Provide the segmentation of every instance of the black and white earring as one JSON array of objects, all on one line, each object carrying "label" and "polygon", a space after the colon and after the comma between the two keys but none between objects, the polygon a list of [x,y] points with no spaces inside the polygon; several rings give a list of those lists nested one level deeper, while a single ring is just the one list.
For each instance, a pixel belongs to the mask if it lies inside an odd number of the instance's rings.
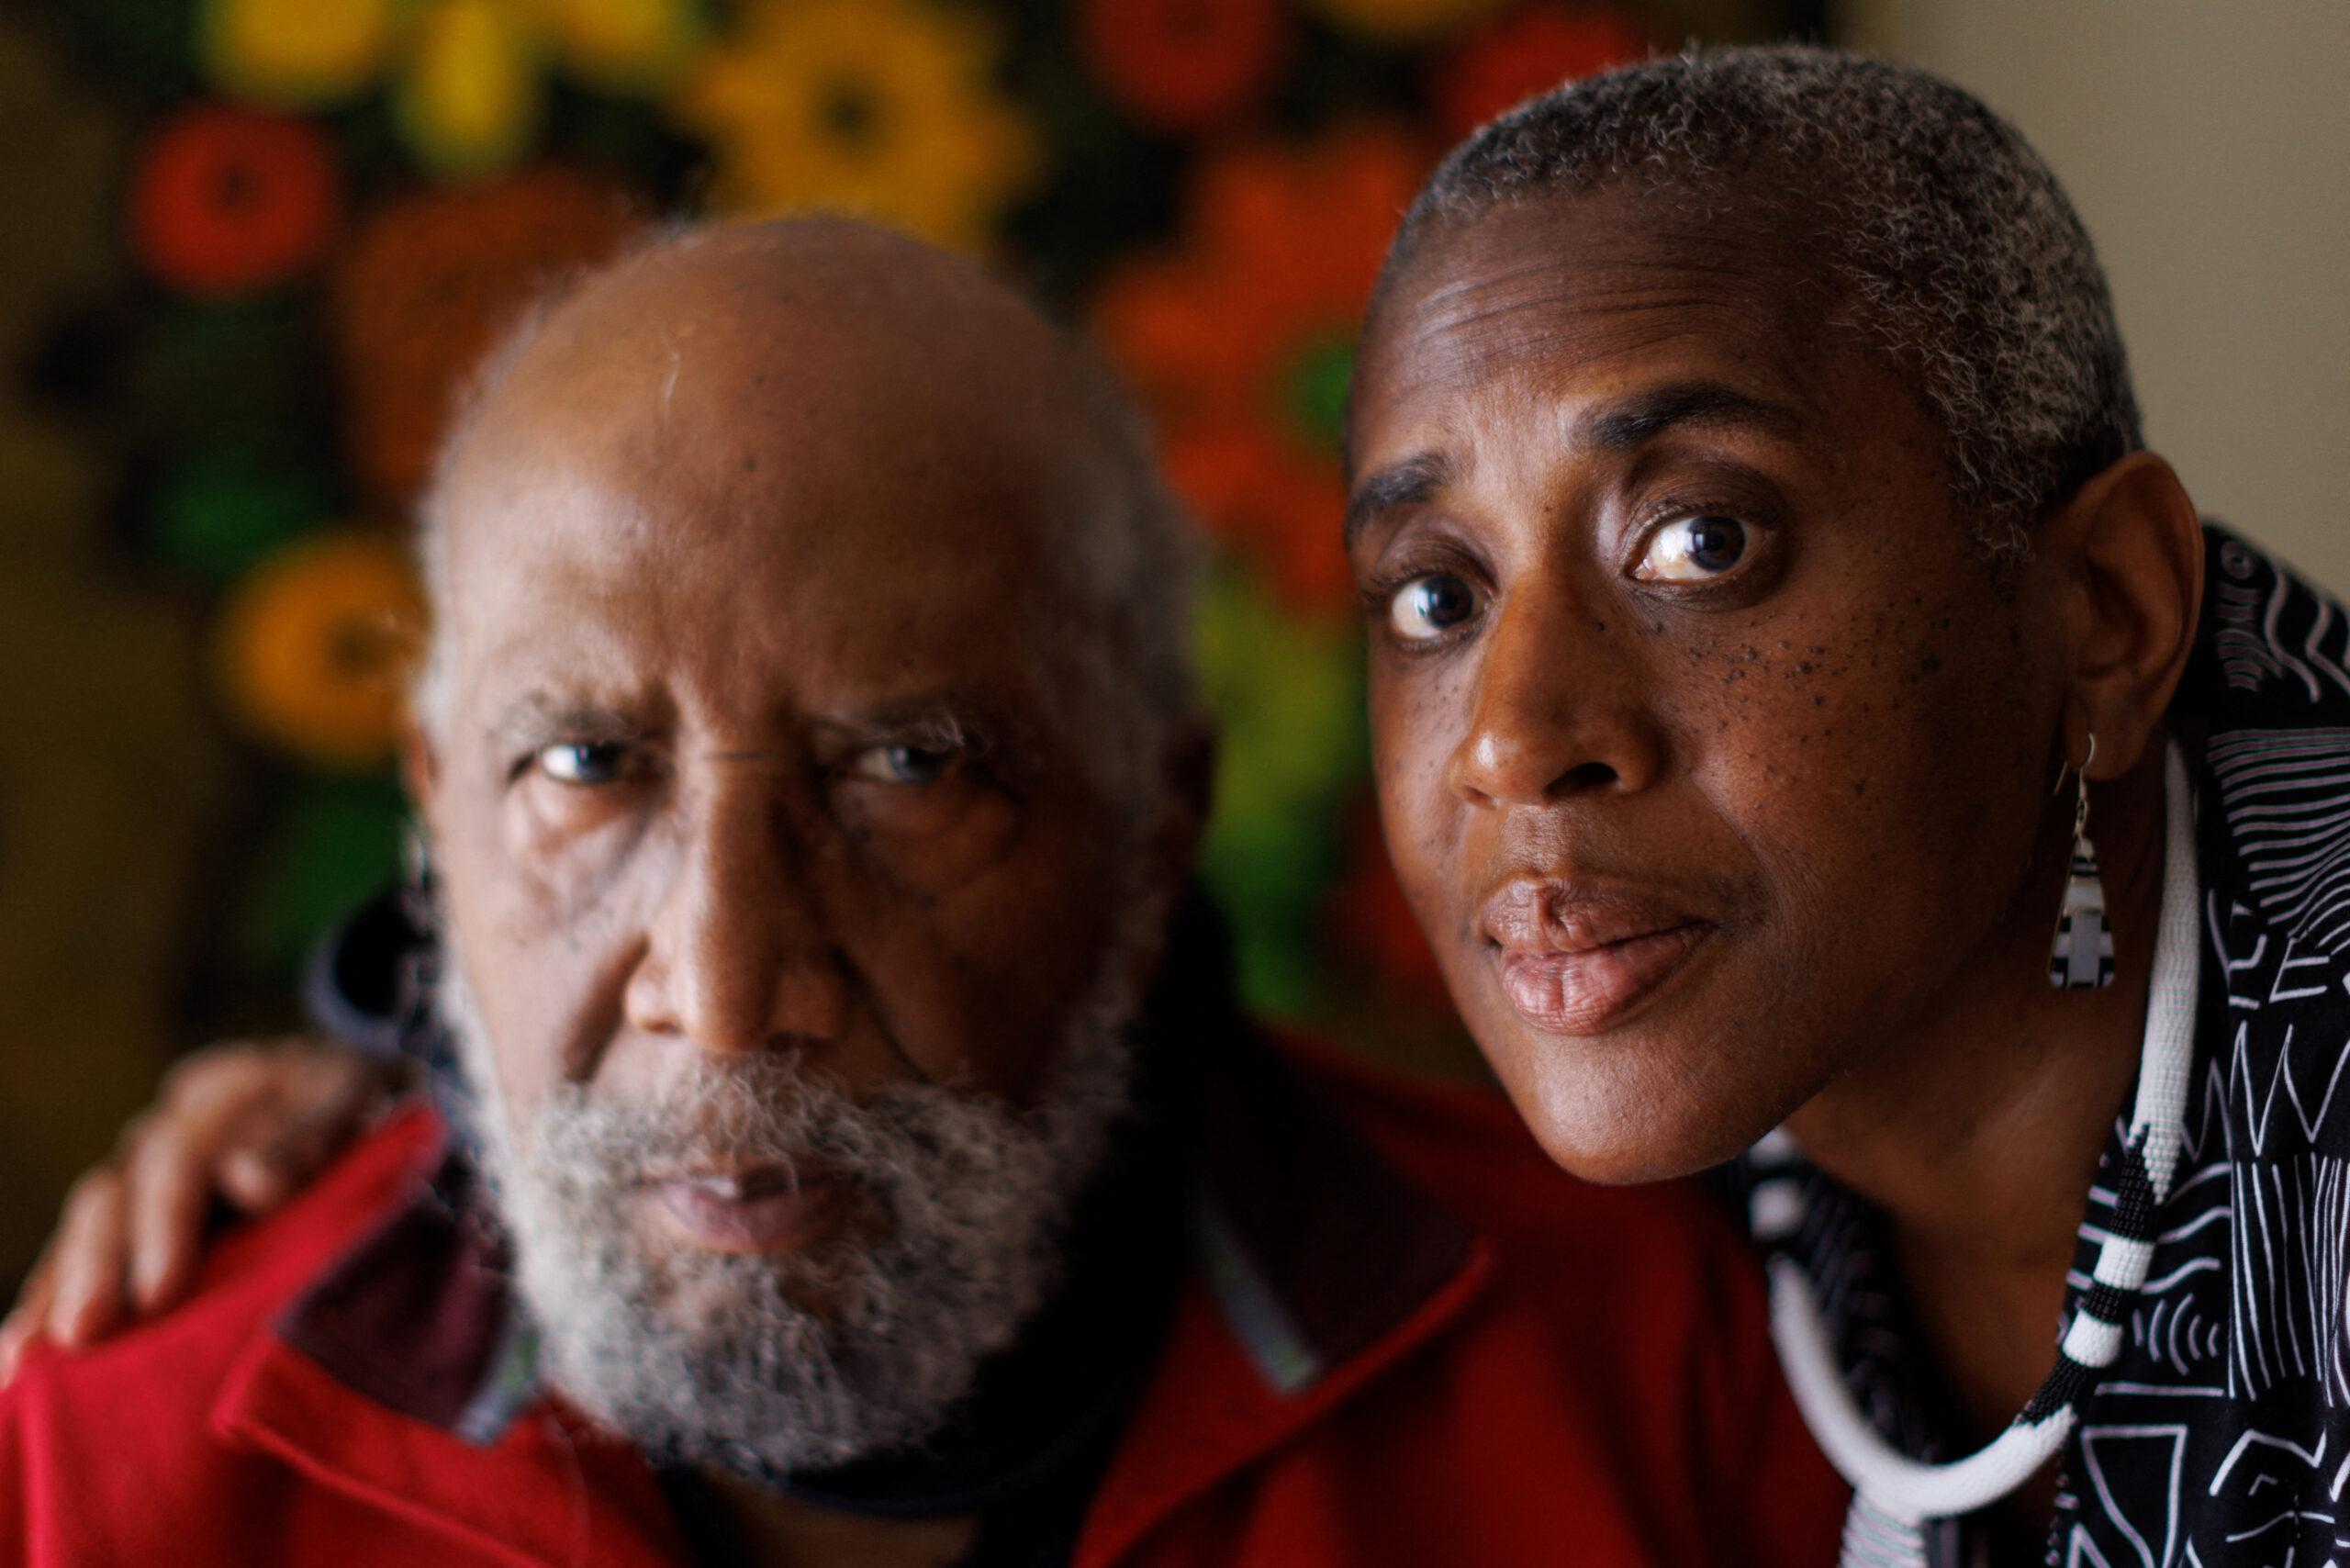
[{"label": "black and white earring", "polygon": [[2087,832],[2089,811],[2086,769],[2094,763],[2096,741],[2090,734],[2088,757],[2076,773],[2076,801],[2070,868],[2050,957],[2049,978],[2052,986],[2065,990],[2109,987],[2114,979],[2114,944],[2105,908],[2105,897],[2096,852]]}]

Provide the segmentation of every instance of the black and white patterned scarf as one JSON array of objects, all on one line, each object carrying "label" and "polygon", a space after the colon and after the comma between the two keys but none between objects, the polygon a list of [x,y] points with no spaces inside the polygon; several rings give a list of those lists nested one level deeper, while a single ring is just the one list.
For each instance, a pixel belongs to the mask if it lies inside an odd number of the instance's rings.
[{"label": "black and white patterned scarf", "polygon": [[[2046,1560],[2053,1568],[2304,1568],[2350,1563],[2350,1093],[2343,1081],[2350,1052],[2350,616],[2240,537],[2207,528],[2208,591],[2195,655],[2171,715],[2194,787],[2202,924],[2194,1051],[2178,1165],[2154,1225],[2154,1253],[2117,1358],[2083,1398],[2066,1443]],[[1950,1459],[1964,1450],[1910,1324],[1881,1215],[1815,1170],[1804,1170],[1802,1226],[1788,1249],[1807,1275],[1848,1387],[1882,1434],[1917,1459]],[[2126,1102],[2085,1205],[2064,1319],[2078,1313],[2112,1217],[2125,1157]],[[1975,1519],[1934,1529],[1929,1559],[1953,1568],[1984,1560],[1987,1533]]]}]

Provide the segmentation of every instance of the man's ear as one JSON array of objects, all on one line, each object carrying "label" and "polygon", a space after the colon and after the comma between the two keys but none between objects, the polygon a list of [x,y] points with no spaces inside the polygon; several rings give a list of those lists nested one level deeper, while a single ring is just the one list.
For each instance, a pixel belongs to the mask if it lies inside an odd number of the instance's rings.
[{"label": "man's ear", "polygon": [[2072,747],[2075,728],[2096,737],[2095,779],[2111,779],[2133,768],[2156,734],[2192,650],[2203,587],[2204,542],[2195,508],[2167,461],[2143,450],[2126,456],[2087,481],[2071,501],[2042,523],[2032,548],[2057,575],[2071,653],[2071,694],[2066,714],[2067,744],[2076,763],[2087,752],[2086,737]]},{"label": "man's ear", "polygon": [[398,744],[398,767],[403,785],[419,818],[431,827],[440,778],[441,757],[431,736],[412,712],[403,721]]}]

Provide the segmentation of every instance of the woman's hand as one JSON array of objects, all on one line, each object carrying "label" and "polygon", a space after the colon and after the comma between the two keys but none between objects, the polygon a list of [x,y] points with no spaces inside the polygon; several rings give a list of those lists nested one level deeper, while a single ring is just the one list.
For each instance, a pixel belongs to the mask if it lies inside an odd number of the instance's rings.
[{"label": "woman's hand", "polygon": [[398,1069],[348,1047],[295,1037],[269,1044],[238,1043],[213,1046],[181,1061],[167,1076],[156,1105],[129,1125],[113,1156],[81,1177],[66,1197],[57,1232],[30,1273],[16,1307],[0,1325],[0,1384],[9,1381],[28,1347],[44,1337],[63,1347],[84,1345],[176,1303],[194,1279],[208,1213],[216,1197],[242,1215],[264,1215],[287,1200],[348,1142],[364,1117],[397,1088]]}]

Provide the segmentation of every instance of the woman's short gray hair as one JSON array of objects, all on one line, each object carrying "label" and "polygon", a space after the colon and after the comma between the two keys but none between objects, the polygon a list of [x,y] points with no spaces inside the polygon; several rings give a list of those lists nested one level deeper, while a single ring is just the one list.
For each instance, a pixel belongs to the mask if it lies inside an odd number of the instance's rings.
[{"label": "woman's short gray hair", "polygon": [[1458,225],[1497,205],[1638,179],[1654,188],[1712,187],[1751,174],[1759,198],[1788,202],[1818,229],[1804,237],[1857,308],[1860,327],[1899,362],[1945,434],[1956,499],[1988,549],[2020,551],[2031,524],[2070,498],[2085,480],[2143,442],[2106,279],[2084,228],[2055,177],[2020,135],[1969,94],[1924,72],[1833,50],[1789,46],[1688,52],[1590,78],[1530,100],[1488,125],[1447,157],[1410,208],[1386,265],[1385,289],[1431,227]]}]

